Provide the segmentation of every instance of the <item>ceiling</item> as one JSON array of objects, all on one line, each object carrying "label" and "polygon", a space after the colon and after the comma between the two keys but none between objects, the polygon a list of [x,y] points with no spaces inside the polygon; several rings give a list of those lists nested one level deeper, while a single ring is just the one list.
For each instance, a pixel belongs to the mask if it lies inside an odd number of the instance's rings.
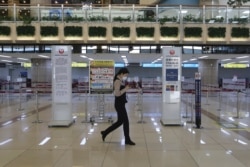
[{"label": "ceiling", "polygon": [[[126,54],[108,53],[104,53],[96,54],[90,53],[92,54],[72,54],[72,62],[83,62],[88,63],[90,59],[99,60],[113,60],[117,63],[136,63],[140,64],[145,63],[150,63],[154,62],[157,63],[161,63],[161,60],[162,54],[151,53],[137,54]],[[249,54],[183,54],[182,59],[183,63],[197,63],[197,60],[202,59],[217,59],[221,61],[221,63],[249,63]],[[2,63],[6,62],[6,63],[10,62],[16,63],[27,62],[31,62],[32,57],[33,58],[50,59],[51,57],[51,53],[41,53],[43,54],[35,53],[5,53],[1,55],[0,56],[0,60]],[[126,56],[127,62],[124,62],[124,60],[121,56]],[[43,56],[47,56],[47,58],[45,57]],[[10,56],[8,57],[5,56]]]}]

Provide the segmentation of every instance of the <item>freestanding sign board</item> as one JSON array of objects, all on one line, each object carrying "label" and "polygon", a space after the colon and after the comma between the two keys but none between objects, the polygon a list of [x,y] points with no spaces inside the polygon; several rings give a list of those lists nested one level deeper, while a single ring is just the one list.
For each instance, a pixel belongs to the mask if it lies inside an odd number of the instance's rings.
[{"label": "freestanding sign board", "polygon": [[52,46],[52,56],[51,54],[52,60],[52,120],[49,124],[49,127],[54,126],[69,126],[71,125],[73,121],[71,107],[72,109],[72,93],[71,60],[71,46]]},{"label": "freestanding sign board", "polygon": [[182,77],[181,70],[181,56],[182,56],[180,47],[163,47],[162,50],[163,55],[162,64],[162,110],[163,108],[162,114],[161,121],[163,125],[182,125],[180,112],[181,96],[181,75]]}]

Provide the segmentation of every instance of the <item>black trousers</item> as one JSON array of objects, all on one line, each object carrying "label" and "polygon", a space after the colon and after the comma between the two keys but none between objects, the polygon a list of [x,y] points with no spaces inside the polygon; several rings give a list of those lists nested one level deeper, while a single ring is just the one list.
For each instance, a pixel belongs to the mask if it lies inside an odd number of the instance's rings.
[{"label": "black trousers", "polygon": [[125,106],[126,103],[123,103],[115,102],[115,108],[117,113],[117,117],[118,117],[117,121],[105,130],[104,133],[107,135],[122,125],[123,125],[123,129],[126,142],[127,141],[131,140],[130,139],[129,132],[129,121],[127,113]]}]

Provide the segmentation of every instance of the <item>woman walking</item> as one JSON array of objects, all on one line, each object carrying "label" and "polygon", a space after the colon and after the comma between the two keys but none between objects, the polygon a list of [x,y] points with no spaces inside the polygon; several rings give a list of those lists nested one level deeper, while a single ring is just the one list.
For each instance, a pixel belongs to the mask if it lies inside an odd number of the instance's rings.
[{"label": "woman walking", "polygon": [[125,86],[124,81],[126,80],[129,73],[128,69],[126,68],[121,68],[117,73],[114,78],[114,87],[115,103],[114,105],[117,113],[117,117],[118,117],[117,121],[105,130],[103,131],[101,131],[102,139],[104,142],[107,135],[122,125],[123,125],[123,129],[125,138],[125,144],[128,145],[135,145],[135,143],[130,139],[129,130],[129,121],[125,105],[127,103],[126,92],[129,88],[129,85]]}]

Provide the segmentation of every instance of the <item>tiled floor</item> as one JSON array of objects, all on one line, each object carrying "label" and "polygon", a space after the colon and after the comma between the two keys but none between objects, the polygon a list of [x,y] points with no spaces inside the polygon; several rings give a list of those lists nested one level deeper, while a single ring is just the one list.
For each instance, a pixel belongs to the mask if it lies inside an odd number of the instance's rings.
[{"label": "tiled floor", "polygon": [[[186,118],[182,118],[185,126],[162,126],[160,122],[161,116],[161,95],[148,94],[143,94],[143,116],[144,124],[138,123],[140,119],[140,114],[137,110],[138,108],[136,95],[130,95],[128,104],[127,105],[130,121],[131,138],[136,142],[136,146],[130,146],[124,145],[124,139],[121,127],[105,138],[107,142],[102,142],[100,131],[108,127],[111,123],[82,123],[85,119],[85,95],[80,96],[74,95],[72,111],[77,121],[69,127],[48,127],[51,117],[51,97],[45,95],[39,97],[39,118],[36,114],[36,101],[34,97],[27,101],[23,99],[20,108],[19,97],[13,97],[3,96],[0,113],[0,166],[3,167],[212,167],[239,167],[250,166],[250,140],[249,129],[250,123],[248,115],[248,106],[244,103],[245,108],[241,108],[241,118],[236,118],[232,117],[235,106],[233,102],[223,102],[220,112],[218,109],[219,105],[218,96],[203,97],[203,103],[202,128],[197,130],[191,122],[190,113],[191,95],[183,95],[182,116],[189,116]],[[115,121],[116,116],[113,106],[113,96],[107,96],[105,102],[106,115],[112,116]],[[89,97],[87,102],[89,116],[98,114],[96,111],[96,97]],[[228,111],[224,108],[231,106],[232,111]],[[34,123],[38,118],[43,123]],[[239,125],[227,127],[224,125]],[[233,98],[233,94],[227,95]],[[40,143],[44,140],[44,144]]]}]

